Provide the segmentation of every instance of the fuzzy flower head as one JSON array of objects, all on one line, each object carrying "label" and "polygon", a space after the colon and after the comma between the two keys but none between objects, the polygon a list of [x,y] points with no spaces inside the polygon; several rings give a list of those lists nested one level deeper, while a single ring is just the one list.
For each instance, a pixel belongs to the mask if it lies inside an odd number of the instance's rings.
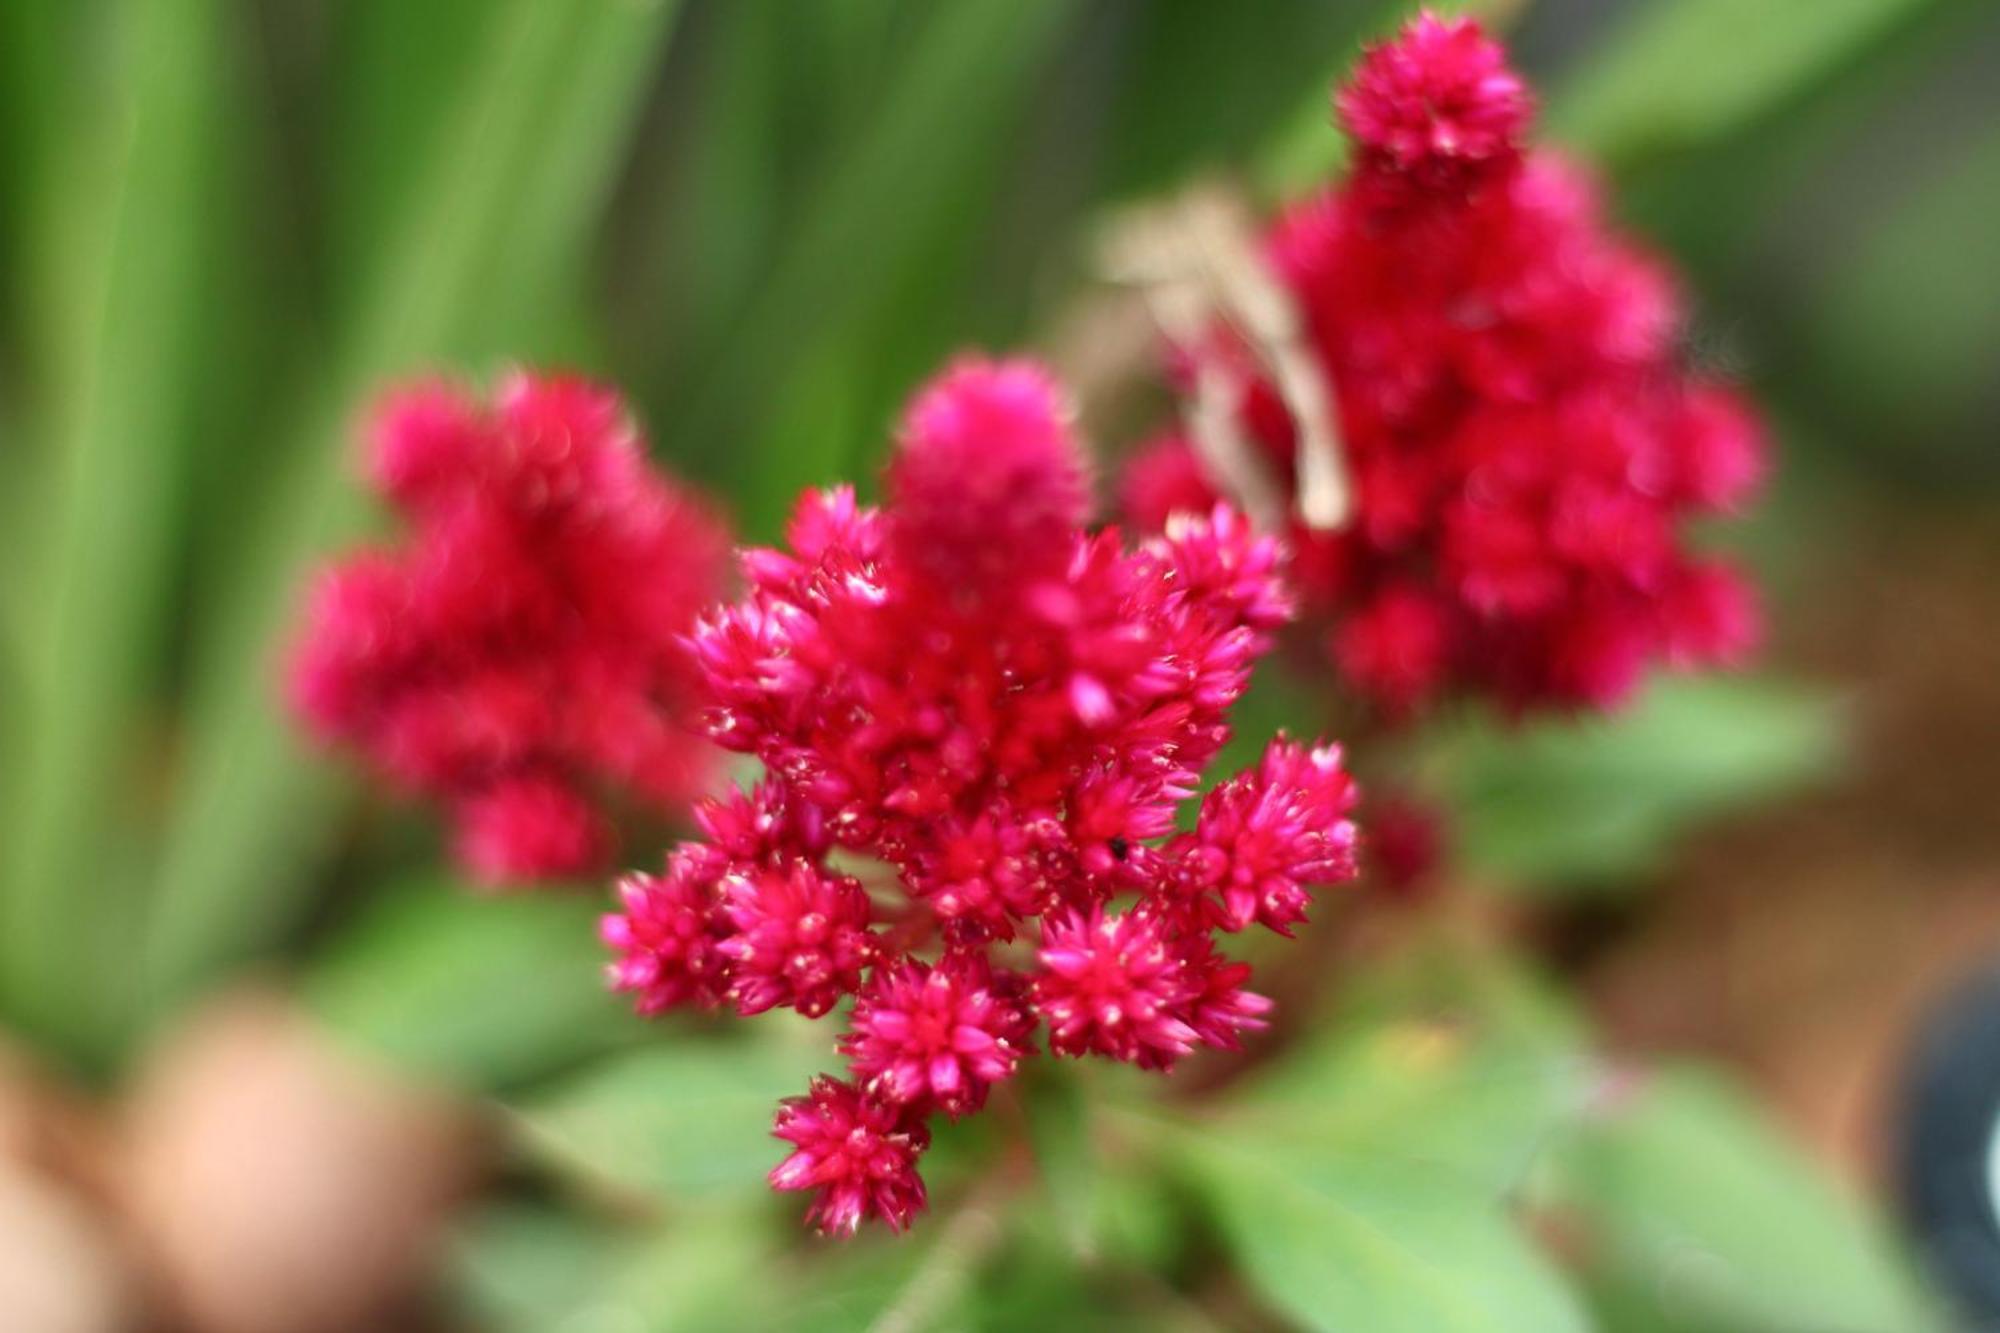
[{"label": "fuzzy flower head", "polygon": [[815,1080],[806,1095],[785,1100],[778,1112],[773,1135],[794,1145],[794,1151],[769,1174],[770,1184],[779,1191],[816,1190],[807,1218],[825,1232],[851,1235],[865,1219],[880,1219],[897,1232],[905,1229],[926,1203],[926,1189],[915,1164],[929,1140],[920,1123],[907,1124],[896,1106],[866,1097],[851,1084],[823,1076]]},{"label": "fuzzy flower head", "polygon": [[374,416],[367,462],[370,483],[405,521],[405,537],[392,548],[352,555],[321,572],[290,662],[290,693],[296,709],[317,735],[350,747],[405,789],[441,802],[453,815],[458,859],[481,880],[496,883],[578,873],[602,862],[610,846],[607,797],[671,810],[697,791],[711,770],[710,752],[686,727],[694,680],[680,637],[723,585],[725,533],[705,505],[649,465],[623,406],[613,394],[582,381],[515,374],[485,403],[438,382],[390,393]]},{"label": "fuzzy flower head", "polygon": [[1004,987],[996,984],[983,955],[954,951],[935,966],[909,960],[890,970],[878,970],[859,998],[842,1050],[850,1057],[856,1076],[890,1103],[920,1107],[934,1105],[955,1117],[982,1104],[988,1087],[1010,1077],[1024,1052],[1015,1040],[1026,1017]]},{"label": "fuzzy flower head", "polygon": [[1083,521],[1088,503],[1081,458],[1070,424],[1072,413],[1052,378],[1031,363],[966,360],[948,371],[909,408],[886,480],[894,515],[893,532],[904,562],[945,588],[963,587],[986,595],[1000,593],[1061,561],[1069,537]]},{"label": "fuzzy flower head", "polygon": [[1508,68],[1503,50],[1470,18],[1443,19],[1425,10],[1409,23],[1395,41],[1371,47],[1335,100],[1340,121],[1366,157],[1377,160],[1380,169],[1411,176],[1434,188],[1469,185],[1490,167],[1509,163],[1531,115],[1532,102],[1524,83]]},{"label": "fuzzy flower head", "polygon": [[[1680,303],[1665,267],[1607,225],[1591,180],[1558,156],[1524,147],[1530,98],[1475,22],[1423,15],[1366,55],[1337,101],[1358,148],[1349,178],[1282,216],[1268,239],[1268,263],[1303,324],[1302,348],[1336,414],[1338,462],[1354,493],[1353,516],[1332,531],[1292,519],[1293,571],[1312,628],[1346,685],[1392,717],[1407,717],[1448,694],[1493,695],[1507,708],[1612,708],[1628,697],[1652,666],[1734,665],[1757,638],[1756,601],[1740,574],[1692,550],[1691,530],[1702,516],[1741,509],[1761,480],[1764,448],[1757,416],[1735,391],[1688,368],[1679,349]],[[1299,435],[1290,399],[1231,333],[1177,354],[1216,366],[1241,388],[1235,417],[1250,456],[1280,490],[1297,490]],[[1206,512],[1216,483],[1187,439],[1168,435],[1135,457],[1122,488],[1129,514],[1142,528],[1161,528],[1174,513]]]},{"label": "fuzzy flower head", "polygon": [[[800,1148],[772,1179],[779,1188],[821,1188],[813,1216],[835,1231],[873,1215],[900,1226],[923,1200],[914,1178],[916,1132],[930,1117],[971,1114],[1034,1053],[1043,1027],[1051,1050],[1166,1069],[1201,1046],[1233,1048],[1270,1007],[1215,944],[1216,930],[1297,922],[1313,890],[1352,877],[1338,750],[1286,748],[1259,771],[1255,794],[1177,835],[1175,815],[1230,734],[1229,714],[1292,605],[1280,581],[1281,547],[1222,505],[1186,518],[1134,549],[1114,530],[1087,530],[1082,458],[1058,390],[1032,363],[965,361],[919,392],[904,421],[879,512],[845,488],[803,496],[782,547],[744,552],[749,595],[704,617],[692,635],[715,742],[761,761],[765,781],[696,815],[707,839],[677,853],[664,882],[630,884],[605,928],[617,984],[646,1012],[728,998],[744,1015],[783,1005],[815,1018],[854,997],[840,1051],[851,1078],[824,1082],[780,1113],[778,1134]],[[1213,857],[1229,822],[1259,831],[1247,874],[1262,897],[1230,918],[1221,906],[1237,862]]]}]

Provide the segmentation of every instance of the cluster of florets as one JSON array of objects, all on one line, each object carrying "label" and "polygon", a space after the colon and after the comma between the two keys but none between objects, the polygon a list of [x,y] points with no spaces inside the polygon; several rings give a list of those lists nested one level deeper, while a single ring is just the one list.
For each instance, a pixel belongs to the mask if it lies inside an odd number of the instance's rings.
[{"label": "cluster of florets", "polygon": [[824,1230],[849,1231],[871,1215],[900,1230],[926,1200],[916,1165],[933,1118],[974,1112],[1031,1054],[1039,1027],[1056,1055],[1095,1054],[1163,1071],[1200,1046],[1233,1048],[1270,1008],[1215,939],[1255,923],[1285,934],[1306,915],[1312,888],[1354,875],[1353,792],[1338,749],[1275,741],[1260,766],[1210,791],[1192,831],[1174,834],[1174,815],[1229,734],[1228,713],[1287,610],[1275,540],[1255,534],[1227,507],[1182,517],[1135,551],[1114,531],[1086,532],[1087,488],[1068,413],[1049,377],[1031,364],[966,362],[942,375],[909,409],[879,512],[844,489],[806,494],[790,524],[788,549],[747,551],[748,597],[704,620],[692,638],[712,703],[705,729],[720,745],[761,759],[767,780],[699,810],[704,840],[673,851],[662,874],[628,876],[604,928],[614,981],[648,1015],[681,1005],[731,1006],[745,1015],[784,1005],[814,1018],[854,997],[842,1039],[848,1078],[825,1077],[779,1110],[775,1133],[794,1149],[770,1177],[776,1189],[817,1191],[810,1215]]},{"label": "cluster of florets", "polygon": [[618,397],[586,383],[518,374],[504,381],[490,407],[442,383],[419,384],[389,396],[374,418],[367,469],[372,486],[406,520],[408,535],[396,548],[355,553],[320,574],[290,667],[294,705],[323,738],[352,745],[394,782],[449,807],[459,861],[489,883],[580,873],[600,865],[608,854],[612,801],[676,810],[705,786],[715,753],[689,729],[694,671],[681,638],[724,587],[728,541],[721,523],[690,494],[654,471]]},{"label": "cluster of florets", "polygon": [[[1523,152],[1531,100],[1477,24],[1423,15],[1365,57],[1336,105],[1356,150],[1346,183],[1289,211],[1269,239],[1268,261],[1292,300],[1337,409],[1338,443],[1356,497],[1351,519],[1336,532],[1295,526],[1296,578],[1338,668],[1351,687],[1395,714],[1453,689],[1493,694],[1514,708],[1546,704],[1609,707],[1628,693],[1651,661],[1684,666],[1734,662],[1757,635],[1752,594],[1732,569],[1686,550],[1681,529],[1692,516],[1739,507],[1760,480],[1763,448],[1755,416],[1730,389],[1687,372],[1677,344],[1682,313],[1662,266],[1608,229],[1592,182],[1549,152]],[[1241,340],[1224,336],[1181,353],[1227,367],[1242,390],[1238,418],[1258,457],[1282,483],[1294,481],[1298,430],[1280,389]],[[1139,455],[1125,481],[1126,510],[1143,527],[1213,502],[1216,490],[1187,440],[1176,436]]]}]

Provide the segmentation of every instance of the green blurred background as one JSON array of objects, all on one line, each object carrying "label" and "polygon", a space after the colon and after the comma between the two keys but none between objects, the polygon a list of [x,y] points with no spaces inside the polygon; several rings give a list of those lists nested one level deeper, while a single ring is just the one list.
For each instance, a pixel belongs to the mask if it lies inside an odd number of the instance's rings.
[{"label": "green blurred background", "polygon": [[[588,902],[472,913],[440,888],[427,823],[368,803],[339,765],[304,752],[275,703],[271,655],[307,565],[374,522],[349,473],[354,416],[383,379],[441,368],[482,377],[513,361],[587,369],[629,392],[663,463],[714,488],[751,537],[769,537],[799,487],[872,470],[898,399],[956,347],[1038,345],[1074,362],[1103,301],[1090,243],[1106,210],[1221,172],[1267,204],[1308,189],[1339,161],[1325,96],[1357,45],[1408,7],[1351,0],[821,0],[7,0],[0,12],[0,1025],[69,1075],[105,1087],[194,999],[273,962],[341,1020],[479,1085],[520,1086],[629,1036],[595,996]],[[1519,747],[1453,737],[1476,867],[1496,877],[1673,882],[1687,860],[1652,856],[1690,817],[1826,770],[1833,700],[1858,705],[1865,762],[1872,690],[1917,719],[1883,781],[1970,866],[2000,863],[1964,791],[1993,772],[1972,739],[1994,716],[1992,597],[2000,449],[2000,9],[1986,0],[1544,0],[1484,4],[1545,96],[1548,134],[1597,161],[1615,186],[1618,213],[1683,266],[1695,301],[1694,355],[1743,377],[1778,422],[1783,472],[1771,507],[1743,537],[1772,585],[1780,667],[1818,679],[1818,693],[1769,684],[1671,696],[1628,728]],[[1956,652],[1961,695],[1902,666]],[[1637,793],[1618,808],[1577,811],[1622,782]],[[1584,929],[1627,920],[1625,907],[1583,909]]]}]

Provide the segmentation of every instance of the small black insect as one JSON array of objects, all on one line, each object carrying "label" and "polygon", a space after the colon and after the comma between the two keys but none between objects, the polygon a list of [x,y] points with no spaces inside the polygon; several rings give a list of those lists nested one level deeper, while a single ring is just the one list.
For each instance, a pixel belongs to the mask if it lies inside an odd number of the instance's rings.
[{"label": "small black insect", "polygon": [[1114,836],[1109,842],[1108,846],[1115,859],[1121,862],[1125,861],[1129,854],[1129,844],[1123,836]]}]

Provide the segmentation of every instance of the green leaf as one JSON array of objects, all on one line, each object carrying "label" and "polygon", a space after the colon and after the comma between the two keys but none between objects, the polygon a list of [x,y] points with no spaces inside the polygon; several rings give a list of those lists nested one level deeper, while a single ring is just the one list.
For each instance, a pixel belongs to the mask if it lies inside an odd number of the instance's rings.
[{"label": "green leaf", "polygon": [[195,672],[187,770],[173,810],[159,877],[147,971],[158,1001],[175,999],[215,967],[268,938],[294,914],[331,824],[324,816],[335,785],[322,761],[302,753],[274,697],[272,655],[293,613],[293,601],[309,560],[363,524],[363,505],[343,477],[352,413],[382,377],[427,369],[436,359],[531,352],[535,305],[574,271],[674,4],[600,0],[558,5],[516,0],[496,16],[466,94],[396,225],[352,321],[342,332],[323,394],[304,413],[296,465],[247,530]]},{"label": "green leaf", "polygon": [[[827,166],[794,214],[798,224],[771,260],[766,278],[746,299],[738,320],[711,340],[710,354],[683,379],[688,398],[676,426],[677,452],[717,454],[731,439],[758,438],[798,385],[826,375],[830,348],[845,349],[863,367],[868,349],[843,345],[843,337],[894,288],[903,256],[921,249],[967,184],[961,171],[990,159],[989,145],[1003,136],[1029,87],[1037,63],[1072,8],[1068,0],[970,0],[962,4],[922,7],[911,15],[918,25],[903,58],[870,99],[871,116]],[[798,483],[832,478],[791,476],[780,486],[759,485],[766,454],[754,450],[725,455],[749,532],[767,531],[788,508]]]},{"label": "green leaf", "polygon": [[123,6],[110,28],[122,73],[110,102],[70,110],[89,117],[76,158],[84,185],[65,201],[79,210],[40,258],[57,270],[62,310],[50,312],[51,472],[31,514],[44,556],[19,633],[28,699],[6,753],[9,818],[0,848],[0,972],[18,1014],[75,1045],[106,1046],[132,1002],[128,972],[118,965],[137,945],[127,876],[115,872],[102,826],[130,799],[129,750],[164,626],[176,508],[186,456],[192,344],[182,332],[198,327],[206,294],[198,280],[209,235],[217,134],[234,92],[219,6],[209,0]]},{"label": "green leaf", "polygon": [[1026,1109],[1037,1176],[1065,1242],[1075,1254],[1088,1254],[1096,1248],[1096,1233],[1104,1182],[1093,1133],[1092,1108],[1080,1080],[1061,1071],[1039,1080]]},{"label": "green leaf", "polygon": [[1671,1327],[1774,1333],[1811,1329],[1818,1333],[1912,1333],[1936,1326],[1875,1225],[1813,1170],[1761,1117],[1742,1095],[1714,1077],[1684,1069],[1656,1075],[1576,1140],[1554,1174],[1557,1202],[1576,1213],[1627,1301],[1650,1291],[1653,1317]]},{"label": "green leaf", "polygon": [[1553,1052],[1481,1032],[1475,1022],[1407,1020],[1338,1029],[1301,1051],[1287,1055],[1273,1073],[1229,1100],[1228,1123],[1217,1132],[1295,1147],[1306,1153],[1334,1152],[1359,1158],[1402,1161],[1435,1168],[1496,1197],[1520,1184],[1579,1103],[1586,1068],[1580,1054]]},{"label": "green leaf", "polygon": [[471,1324],[498,1333],[527,1333],[561,1326],[606,1289],[617,1262],[632,1245],[629,1238],[579,1216],[549,1208],[517,1204],[499,1204],[476,1212],[452,1238],[446,1263],[449,1283]]},{"label": "green leaf", "polygon": [[739,1208],[703,1211],[646,1235],[608,1226],[548,1208],[514,1204],[491,1207],[475,1216],[454,1242],[451,1262],[452,1284],[475,1327],[501,1333],[542,1333],[548,1329],[661,1330],[775,1327],[765,1317],[776,1310],[770,1277],[778,1264],[776,1238],[765,1214]]},{"label": "green leaf", "polygon": [[1602,160],[1623,161],[1652,153],[1685,148],[1732,133],[1785,102],[1933,1],[1930,0],[1674,0],[1633,9],[1621,30],[1579,64],[1579,75],[1551,101],[1550,125],[1555,135]]},{"label": "green leaf", "polygon": [[1660,680],[1626,711],[1603,718],[1563,718],[1511,728],[1482,717],[1446,726],[1428,738],[1426,763],[1457,816],[1456,834],[1467,862],[1513,887],[1542,889],[1616,882],[1652,868],[1673,838],[1700,820],[1810,783],[1831,771],[1837,754],[1837,711],[1825,698],[1793,687],[1734,678]]},{"label": "green leaf", "polygon": [[1588,1327],[1572,1294],[1492,1200],[1443,1173],[1405,1162],[1306,1155],[1294,1147],[1227,1132],[1192,1140],[1184,1152],[1238,1262],[1261,1295],[1305,1328],[1340,1333],[1563,1333]]},{"label": "green leaf", "polygon": [[1523,1184],[1582,1107],[1592,1068],[1582,1025],[1557,996],[1513,959],[1448,938],[1413,941],[1394,960],[1353,978],[1328,1012],[1257,1074],[1214,1102],[1216,1134],[1287,1147],[1305,1158],[1402,1162],[1434,1171],[1491,1200],[1509,1196]]},{"label": "green leaf", "polygon": [[303,984],[307,1001],[333,1030],[376,1053],[425,1073],[471,1088],[501,1088],[550,1072],[637,1036],[642,1027],[620,998],[607,993],[595,924],[603,905],[594,899],[551,892],[497,896],[476,894],[460,883],[419,882],[389,885],[362,918],[336,937]]},{"label": "green leaf", "polygon": [[1990,284],[1966,281],[1966,258],[1990,251],[1993,219],[2000,206],[2000,132],[1989,130],[1953,155],[1937,154],[1925,163],[1926,179],[1854,242],[1842,245],[1819,283],[1801,329],[1802,338],[1815,347],[1843,395],[1888,428],[1880,437],[1862,425],[1852,430],[1855,442],[1907,473],[1926,463],[1941,476],[1994,476],[1995,458],[1988,429],[1993,385],[1991,349],[2000,338],[2000,302],[1994,302]]},{"label": "green leaf", "polygon": [[667,1203],[733,1195],[755,1197],[766,1189],[765,1174],[782,1159],[784,1145],[770,1136],[772,1118],[780,1098],[804,1093],[809,1081],[831,1058],[823,1043],[707,1038],[679,1034],[661,1044],[616,1058],[527,1103],[520,1110],[519,1123],[527,1144],[554,1164],[612,1192],[649,1194]]}]

